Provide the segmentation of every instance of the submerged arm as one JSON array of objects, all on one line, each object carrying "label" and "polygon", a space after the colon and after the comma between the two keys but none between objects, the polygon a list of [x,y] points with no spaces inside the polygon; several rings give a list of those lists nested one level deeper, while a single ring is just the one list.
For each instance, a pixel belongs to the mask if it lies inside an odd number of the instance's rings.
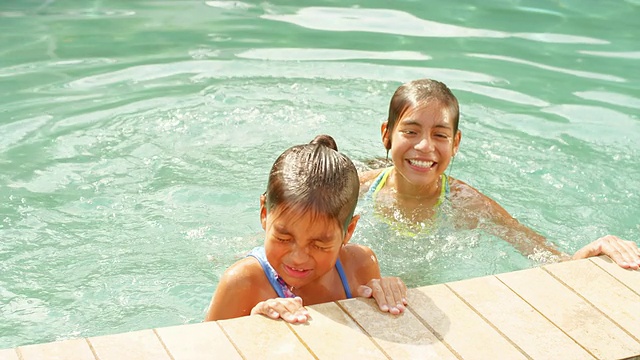
[{"label": "submerged arm", "polygon": [[509,242],[519,251],[523,254],[539,262],[554,262],[558,260],[566,260],[571,259],[569,255],[559,250],[553,244],[549,243],[545,237],[532,229],[521,223],[510,215],[505,210],[500,207],[505,213],[494,217],[492,226],[481,226],[494,235],[502,238]]},{"label": "submerged arm", "polygon": [[454,202],[465,225],[474,228],[480,228],[491,234],[501,238],[510,243],[521,253],[534,258],[544,257],[536,260],[541,261],[568,260],[570,256],[562,252],[553,245],[549,243],[545,237],[512,217],[506,210],[495,201],[481,193],[476,189],[459,180],[455,180],[452,184],[452,193],[454,193]]},{"label": "submerged arm", "polygon": [[531,229],[520,223],[514,218],[509,219],[505,217],[501,217],[497,222],[499,226],[493,229],[495,234],[509,241],[520,251],[524,254],[540,262],[544,262],[550,260],[547,254],[541,251],[547,251],[554,255],[559,256],[559,260],[582,259],[590,257],[602,255],[607,255],[621,267],[635,270],[640,268],[640,250],[635,242],[621,239],[613,235],[606,235],[584,246],[571,256],[561,252],[552,245],[548,243],[544,237]]},{"label": "submerged arm", "polygon": [[474,200],[470,202],[475,209],[474,214],[487,214],[491,223],[488,227],[479,217],[475,219],[477,227],[483,228],[487,231],[509,242],[522,253],[538,261],[553,260],[549,255],[557,256],[560,260],[581,259],[601,255],[606,255],[623,268],[640,269],[640,250],[635,242],[624,240],[612,235],[607,235],[592,242],[580,249],[572,256],[564,253],[548,242],[546,238],[532,229],[520,223],[496,202],[466,184],[459,182],[468,188],[471,193],[475,192]]}]

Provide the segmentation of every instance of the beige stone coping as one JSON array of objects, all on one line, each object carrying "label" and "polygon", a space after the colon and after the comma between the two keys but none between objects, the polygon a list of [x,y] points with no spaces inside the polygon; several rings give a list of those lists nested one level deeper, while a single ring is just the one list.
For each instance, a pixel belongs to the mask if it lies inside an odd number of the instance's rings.
[{"label": "beige stone coping", "polygon": [[311,320],[306,324],[293,325],[256,316],[221,321],[152,329],[134,332],[32,345],[0,350],[0,360],[34,360],[38,359],[93,360],[149,359],[154,360],[223,359],[546,359],[640,359],[640,271],[624,270],[603,257],[559,263],[531,269],[418,288],[409,290],[409,310],[397,316],[379,312],[373,300],[360,298],[310,306]]}]

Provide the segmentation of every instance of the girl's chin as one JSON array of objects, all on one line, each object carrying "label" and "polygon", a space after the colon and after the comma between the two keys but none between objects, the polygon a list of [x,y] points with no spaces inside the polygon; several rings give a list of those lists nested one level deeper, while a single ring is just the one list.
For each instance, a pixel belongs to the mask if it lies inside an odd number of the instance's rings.
[{"label": "girl's chin", "polygon": [[408,169],[403,177],[412,185],[419,186],[423,186],[430,185],[439,180],[440,174],[435,171],[435,169],[431,169],[427,171],[415,171],[412,169]]}]

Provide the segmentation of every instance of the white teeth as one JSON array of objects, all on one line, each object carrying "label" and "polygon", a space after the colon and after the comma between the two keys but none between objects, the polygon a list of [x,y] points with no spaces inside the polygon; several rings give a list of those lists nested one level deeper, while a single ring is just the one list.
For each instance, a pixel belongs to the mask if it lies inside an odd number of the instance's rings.
[{"label": "white teeth", "polygon": [[429,168],[433,166],[434,162],[430,161],[429,161],[410,160],[409,159],[410,164],[414,166],[426,168]]}]

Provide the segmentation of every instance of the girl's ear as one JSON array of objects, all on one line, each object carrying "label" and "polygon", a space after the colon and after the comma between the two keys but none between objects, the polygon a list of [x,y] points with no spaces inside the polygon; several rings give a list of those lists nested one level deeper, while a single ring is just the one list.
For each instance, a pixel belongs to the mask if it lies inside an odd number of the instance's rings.
[{"label": "girl's ear", "polygon": [[388,121],[387,123],[386,121],[382,123],[381,128],[381,133],[383,145],[385,146],[385,149],[390,150],[391,146],[391,142],[389,137],[388,126]]},{"label": "girl's ear", "polygon": [[461,130],[458,130],[455,136],[454,135],[453,148],[453,155],[454,157],[457,153],[460,145],[462,135],[461,134]]},{"label": "girl's ear", "polygon": [[345,236],[343,240],[342,245],[346,245],[348,243],[352,236],[355,230],[357,223],[360,218],[360,215],[354,215],[347,228],[347,230]]},{"label": "girl's ear", "polygon": [[266,202],[266,196],[267,195],[263,194],[260,197],[260,220],[263,230],[267,231],[266,230],[266,219],[267,215]]}]

